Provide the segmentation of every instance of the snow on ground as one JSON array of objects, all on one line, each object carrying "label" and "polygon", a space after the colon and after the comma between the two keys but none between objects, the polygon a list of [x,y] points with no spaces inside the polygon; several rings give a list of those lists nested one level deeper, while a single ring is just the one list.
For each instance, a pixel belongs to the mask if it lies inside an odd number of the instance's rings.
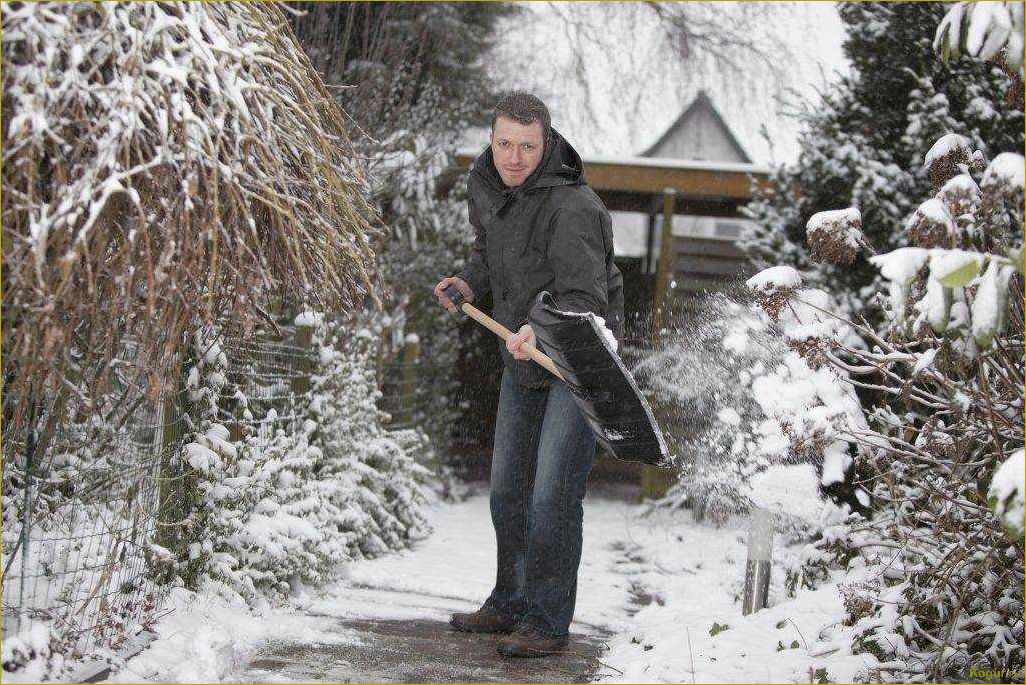
[{"label": "snow on ground", "polygon": [[[722,527],[692,522],[689,512],[657,510],[648,514],[621,491],[613,497],[594,487],[585,502],[585,537],[573,633],[612,633],[596,680],[615,682],[809,682],[809,668],[826,670],[831,681],[849,682],[871,657],[850,655],[846,641],[832,642],[843,610],[836,582],[793,599],[784,596],[782,561],[797,548],[775,550],[769,609],[742,618],[740,604],[745,566],[747,524],[742,518]],[[349,565],[344,579],[320,592],[309,592],[282,608],[254,613],[208,594],[176,592],[170,604],[175,610],[159,622],[159,639],[115,674],[110,682],[209,682],[242,679],[247,664],[260,650],[277,643],[332,644],[361,642],[359,633],[345,630],[346,622],[373,618],[447,621],[450,612],[476,609],[493,587],[495,547],[486,489],[483,485],[463,503],[433,503],[427,512],[435,533],[409,550]]]}]

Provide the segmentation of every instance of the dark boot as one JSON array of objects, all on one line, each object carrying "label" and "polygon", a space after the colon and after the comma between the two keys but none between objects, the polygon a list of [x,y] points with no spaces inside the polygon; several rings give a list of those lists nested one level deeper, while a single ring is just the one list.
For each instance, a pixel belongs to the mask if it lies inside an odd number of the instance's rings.
[{"label": "dark boot", "polygon": [[504,634],[511,633],[516,626],[517,622],[514,618],[497,613],[486,607],[483,607],[472,613],[454,613],[450,619],[450,623],[455,629],[463,632],[484,633],[500,633]]},{"label": "dark boot", "polygon": [[522,624],[510,636],[500,641],[497,646],[497,650],[501,655],[511,657],[540,657],[563,651],[568,643],[568,637],[556,637],[545,635],[530,625]]}]

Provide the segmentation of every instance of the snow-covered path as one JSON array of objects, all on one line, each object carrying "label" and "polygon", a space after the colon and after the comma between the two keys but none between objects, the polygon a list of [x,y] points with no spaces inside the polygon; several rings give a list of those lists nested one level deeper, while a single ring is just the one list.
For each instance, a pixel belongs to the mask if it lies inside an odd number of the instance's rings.
[{"label": "snow-covered path", "polygon": [[408,551],[350,565],[347,578],[288,607],[245,618],[236,610],[209,605],[198,613],[195,603],[166,618],[161,639],[117,674],[115,680],[280,682],[459,681],[553,682],[595,680],[606,682],[809,682],[809,673],[848,683],[868,657],[851,655],[843,640],[832,641],[843,610],[835,583],[790,599],[782,592],[783,572],[775,565],[768,608],[748,617],[740,616],[740,598],[745,565],[745,521],[719,526],[692,523],[689,513],[658,510],[646,517],[634,502],[634,491],[591,489],[585,502],[585,536],[571,653],[555,659],[505,660],[494,652],[495,637],[457,634],[446,627],[450,612],[475,609],[492,589],[495,547],[485,486],[458,504],[433,504],[428,512],[435,532]]}]

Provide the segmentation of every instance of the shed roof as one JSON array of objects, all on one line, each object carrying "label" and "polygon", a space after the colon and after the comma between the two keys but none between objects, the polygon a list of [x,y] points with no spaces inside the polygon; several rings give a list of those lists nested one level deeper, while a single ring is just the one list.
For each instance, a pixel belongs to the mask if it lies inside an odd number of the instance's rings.
[{"label": "shed roof", "polygon": [[692,102],[668,128],[658,140],[641,153],[641,157],[658,157],[658,151],[668,140],[677,135],[697,117],[705,113],[711,117],[722,131],[724,137],[734,150],[740,159],[747,163],[751,163],[751,159],[722,117],[704,90],[700,90]]}]

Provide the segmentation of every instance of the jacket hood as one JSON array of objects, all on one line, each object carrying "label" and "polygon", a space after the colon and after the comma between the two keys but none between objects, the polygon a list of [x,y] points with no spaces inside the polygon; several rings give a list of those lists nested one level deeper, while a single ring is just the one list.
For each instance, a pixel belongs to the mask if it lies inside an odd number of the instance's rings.
[{"label": "jacket hood", "polygon": [[538,166],[520,186],[510,187],[506,186],[495,167],[491,147],[486,148],[474,162],[471,173],[488,187],[504,196],[501,204],[504,206],[516,196],[538,189],[569,185],[577,185],[585,183],[582,159],[575,149],[552,127],[544,156]]}]

